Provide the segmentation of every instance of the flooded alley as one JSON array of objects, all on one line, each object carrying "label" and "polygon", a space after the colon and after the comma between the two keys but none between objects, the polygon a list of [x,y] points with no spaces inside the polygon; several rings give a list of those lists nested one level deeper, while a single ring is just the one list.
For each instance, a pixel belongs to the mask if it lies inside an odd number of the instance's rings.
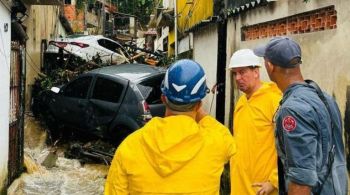
[{"label": "flooded alley", "polygon": [[88,195],[92,195],[103,194],[104,184],[109,166],[102,164],[84,164],[75,159],[68,159],[64,157],[64,153],[67,149],[63,146],[49,146],[46,144],[47,138],[47,134],[44,128],[33,117],[27,116],[25,123],[24,162],[26,170],[21,176],[12,183],[8,190],[8,195],[40,195],[44,194],[59,195],[77,195],[81,194]]}]

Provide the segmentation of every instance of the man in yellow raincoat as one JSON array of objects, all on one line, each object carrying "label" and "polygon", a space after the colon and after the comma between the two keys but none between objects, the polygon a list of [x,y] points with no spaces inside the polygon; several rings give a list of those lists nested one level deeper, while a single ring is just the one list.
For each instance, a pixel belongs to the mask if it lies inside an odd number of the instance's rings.
[{"label": "man in yellow raincoat", "polygon": [[231,181],[231,195],[257,195],[278,194],[278,184],[277,155],[275,146],[273,116],[278,107],[282,94],[275,84],[270,82],[261,82],[260,77],[259,68],[261,64],[259,57],[254,54],[252,50],[248,49],[242,49],[235,52],[231,59],[229,67],[233,73],[236,84],[239,90],[244,93],[239,99],[235,107],[234,116],[234,125],[233,130],[237,148],[237,152],[231,161],[231,171],[230,175]]},{"label": "man in yellow raincoat", "polygon": [[150,195],[169,194],[186,194],[219,195],[220,179],[224,166],[236,151],[234,140],[228,129],[213,118],[206,114],[201,108],[201,99],[204,98],[208,90],[203,68],[197,63],[191,60],[181,60],[174,63],[167,71],[162,86],[162,99],[166,107],[165,118],[154,117],[142,128],[129,135],[121,144],[116,152],[110,168],[105,186],[105,195],[144,194]]}]

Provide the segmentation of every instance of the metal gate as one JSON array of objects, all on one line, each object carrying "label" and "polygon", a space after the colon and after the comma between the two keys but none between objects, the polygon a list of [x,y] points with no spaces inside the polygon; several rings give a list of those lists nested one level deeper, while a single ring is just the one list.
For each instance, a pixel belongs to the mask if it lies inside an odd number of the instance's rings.
[{"label": "metal gate", "polygon": [[11,41],[11,52],[10,75],[10,113],[9,120],[9,149],[8,172],[8,184],[11,184],[15,178],[17,178],[23,169],[23,113],[23,101],[21,101],[23,96],[23,77],[21,73],[21,47],[20,43],[16,41]]}]

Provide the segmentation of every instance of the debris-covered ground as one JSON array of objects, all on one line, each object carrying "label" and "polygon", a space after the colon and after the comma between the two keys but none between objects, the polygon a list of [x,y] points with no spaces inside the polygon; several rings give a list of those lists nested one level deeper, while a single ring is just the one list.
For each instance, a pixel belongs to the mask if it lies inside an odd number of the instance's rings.
[{"label": "debris-covered ground", "polygon": [[109,168],[108,163],[112,158],[115,148],[109,144],[99,140],[78,140],[71,136],[66,141],[58,140],[52,146],[46,143],[51,141],[48,138],[46,130],[36,119],[27,115],[25,123],[24,163],[26,170],[19,178],[12,183],[8,190],[8,195],[34,195],[51,194],[64,195],[79,194],[90,195],[103,194],[105,179]]},{"label": "debris-covered ground", "polygon": [[[95,137],[91,137],[69,129],[64,129],[62,134],[53,136],[49,128],[50,124],[50,119],[46,117],[45,108],[40,99],[41,95],[54,86],[60,86],[70,81],[79,75],[88,71],[110,65],[101,63],[98,54],[94,60],[89,62],[70,55],[55,56],[49,55],[44,61],[46,62],[43,71],[36,80],[32,90],[32,105],[31,109],[35,117],[27,115],[25,121],[25,131],[24,156],[25,172],[16,180],[12,184],[8,190],[8,194],[18,195],[67,194],[103,194],[103,188],[108,169],[116,148],[113,144],[100,140]],[[162,59],[163,55],[136,48],[131,45],[127,49],[130,53],[131,58],[129,62],[135,62],[156,65],[167,63],[166,58]]]}]

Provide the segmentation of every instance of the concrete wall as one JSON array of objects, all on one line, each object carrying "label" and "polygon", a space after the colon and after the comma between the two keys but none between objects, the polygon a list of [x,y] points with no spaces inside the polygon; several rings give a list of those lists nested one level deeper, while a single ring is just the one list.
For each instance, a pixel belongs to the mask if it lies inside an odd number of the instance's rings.
[{"label": "concrete wall", "polygon": [[[218,43],[218,39],[217,24],[211,24],[193,33],[193,59],[202,65],[206,73],[207,78],[206,82],[208,87],[211,88],[216,83],[217,61]],[[215,117],[216,105],[216,99],[213,100],[214,95],[210,93],[204,98],[203,103],[204,109],[208,111],[211,115]],[[212,100],[213,104],[210,111],[210,107]]]},{"label": "concrete wall", "polygon": [[[165,47],[164,49],[163,44],[164,39],[166,39],[169,35],[169,28],[167,25],[166,27],[162,27],[161,32],[161,36],[157,38],[154,42],[154,46],[155,50],[159,50],[164,51]],[[168,49],[167,47],[166,49]]]},{"label": "concrete wall", "polygon": [[[302,60],[303,58],[302,71],[305,79],[311,79],[315,81],[326,91],[334,96],[339,105],[343,118],[346,108],[346,102],[350,102],[349,98],[346,93],[350,94],[350,60],[349,56],[350,42],[350,19],[349,21],[350,14],[349,9],[350,5],[350,1],[346,0],[310,0],[307,4],[302,1],[279,1],[272,3],[267,6],[256,8],[243,13],[237,17],[229,19],[228,26],[228,44],[227,53],[229,57],[235,51],[242,48],[253,48],[260,44],[266,43],[270,38],[259,39],[246,41],[241,41],[241,27],[274,20],[305,12],[310,11],[332,5],[334,5],[337,12],[337,27],[334,29],[324,30],[316,32],[297,34],[286,34],[300,43],[302,50]],[[266,72],[263,67],[262,76],[263,80],[268,80]],[[227,105],[226,110],[230,110],[229,105]],[[350,124],[350,121],[343,121]]]},{"label": "concrete wall", "polygon": [[29,38],[26,43],[26,48],[27,52],[26,57],[26,96],[25,94],[26,105],[25,103],[26,110],[30,110],[31,89],[36,77],[38,77],[38,74],[41,70],[42,65],[41,62],[41,42],[45,39],[49,41],[54,38],[60,36],[66,36],[65,31],[62,26],[59,20],[58,16],[59,10],[59,6],[49,6],[37,5],[33,5],[28,8],[29,17],[25,20],[24,24],[27,28],[27,34]]},{"label": "concrete wall", "polygon": [[[0,60],[1,64],[0,69],[0,115],[0,173],[0,195],[6,187],[6,181],[8,172],[7,167],[8,161],[9,139],[9,106],[10,72],[10,62],[11,40],[11,24],[10,11],[0,1]],[[5,25],[7,25],[8,29],[5,29]]]}]

